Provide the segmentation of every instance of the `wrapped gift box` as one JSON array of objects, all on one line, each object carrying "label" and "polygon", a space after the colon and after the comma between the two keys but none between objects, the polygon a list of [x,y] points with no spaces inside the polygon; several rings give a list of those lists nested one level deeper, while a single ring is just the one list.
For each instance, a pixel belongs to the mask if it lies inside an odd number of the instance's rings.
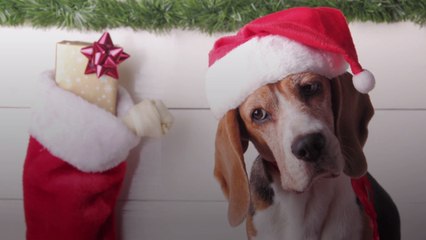
[{"label": "wrapped gift box", "polygon": [[110,76],[102,75],[99,79],[96,74],[85,74],[85,70],[88,62],[88,59],[81,53],[81,49],[90,45],[91,43],[68,41],[62,41],[57,44],[56,51],[56,71],[55,78],[58,85],[62,88],[72,92],[86,100],[114,114],[116,113],[116,105],[117,97],[118,81]]}]

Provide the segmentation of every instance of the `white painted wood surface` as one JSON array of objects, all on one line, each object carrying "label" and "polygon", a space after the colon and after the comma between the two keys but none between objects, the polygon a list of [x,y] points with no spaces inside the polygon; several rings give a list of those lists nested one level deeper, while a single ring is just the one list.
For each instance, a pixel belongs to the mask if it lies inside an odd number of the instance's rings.
[{"label": "white painted wood surface", "polygon": [[[122,29],[110,31],[114,42],[123,46],[132,56],[121,68],[122,82],[137,100],[148,97],[163,99],[170,108],[177,121],[168,135],[159,140],[145,139],[129,156],[129,169],[117,209],[120,220],[122,240],[145,239],[244,239],[245,233],[244,225],[234,230],[228,226],[226,218],[226,203],[220,190],[212,175],[213,163],[213,147],[216,125],[216,121],[209,111],[204,95],[204,73],[207,67],[207,54],[213,42],[220,35],[210,36],[195,32],[176,30],[166,34],[157,34]],[[389,24],[358,24],[350,25],[362,64],[376,75],[378,85],[371,95],[377,111],[370,125],[370,134],[365,150],[369,163],[370,171],[393,197],[400,209],[404,239],[426,239],[424,224],[426,212],[426,179],[423,175],[426,170],[426,129],[424,125],[426,117],[426,29],[409,23]],[[84,33],[59,30],[37,30],[29,28],[4,28],[0,29],[0,68],[3,74],[0,91],[0,158],[3,163],[0,169],[0,239],[25,239],[25,228],[22,201],[22,169],[28,137],[26,130],[30,121],[30,107],[37,98],[34,94],[34,84],[39,72],[54,68],[55,43],[63,39],[93,41],[99,37],[100,33]],[[251,148],[246,155],[249,167],[256,154]]]}]

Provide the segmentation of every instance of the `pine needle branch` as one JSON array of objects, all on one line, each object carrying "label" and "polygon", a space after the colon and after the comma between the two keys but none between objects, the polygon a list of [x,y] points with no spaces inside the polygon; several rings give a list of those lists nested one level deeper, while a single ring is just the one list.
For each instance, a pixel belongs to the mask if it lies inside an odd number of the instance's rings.
[{"label": "pine needle branch", "polygon": [[129,27],[136,30],[165,31],[175,28],[186,29],[194,29],[211,33],[215,32],[234,31],[253,19],[280,10],[298,6],[308,6],[312,7],[327,6],[341,9],[349,21],[395,22],[402,21],[411,21],[422,26],[426,24],[426,0],[0,0],[0,25],[7,26],[13,26],[30,25],[34,27],[56,27],[69,29],[90,30],[99,30],[123,27]]}]

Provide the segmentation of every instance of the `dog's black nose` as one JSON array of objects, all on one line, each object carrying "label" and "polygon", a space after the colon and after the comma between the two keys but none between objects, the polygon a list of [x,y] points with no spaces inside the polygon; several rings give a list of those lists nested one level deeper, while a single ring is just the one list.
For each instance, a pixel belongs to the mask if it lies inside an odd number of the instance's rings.
[{"label": "dog's black nose", "polygon": [[302,160],[310,162],[315,162],[320,159],[319,158],[322,153],[323,149],[325,145],[325,137],[320,133],[311,133],[313,134],[309,134],[297,137],[293,142],[291,146],[292,153],[299,159]]}]

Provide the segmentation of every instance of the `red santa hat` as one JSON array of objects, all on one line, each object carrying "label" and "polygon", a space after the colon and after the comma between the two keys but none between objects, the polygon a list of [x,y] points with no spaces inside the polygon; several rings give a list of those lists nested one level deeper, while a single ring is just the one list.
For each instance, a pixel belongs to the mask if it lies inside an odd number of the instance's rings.
[{"label": "red santa hat", "polygon": [[363,69],[360,65],[347,22],[342,12],[337,9],[321,7],[315,8],[299,7],[281,11],[257,19],[247,24],[235,35],[223,37],[217,40],[209,55],[209,67],[206,78],[206,92],[211,109],[216,117],[220,118],[229,110],[235,108],[244,101],[246,97],[259,87],[269,83],[277,82],[289,74],[308,71],[314,72],[329,78],[333,78],[345,73],[349,64],[353,75],[353,84],[360,93],[367,93],[374,88],[375,82],[374,76],[367,70]]}]

